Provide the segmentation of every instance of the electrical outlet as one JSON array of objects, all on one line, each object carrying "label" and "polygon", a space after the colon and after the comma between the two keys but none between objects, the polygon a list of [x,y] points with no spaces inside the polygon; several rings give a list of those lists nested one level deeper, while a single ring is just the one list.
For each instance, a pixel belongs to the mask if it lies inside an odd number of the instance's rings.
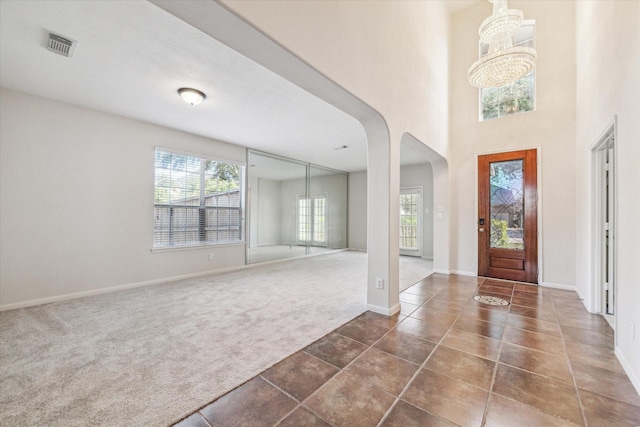
[{"label": "electrical outlet", "polygon": [[376,288],[379,289],[384,289],[384,280],[381,278],[376,278]]},{"label": "electrical outlet", "polygon": [[214,255],[213,253],[209,253],[208,255],[208,259],[211,261],[215,260],[214,259]]}]

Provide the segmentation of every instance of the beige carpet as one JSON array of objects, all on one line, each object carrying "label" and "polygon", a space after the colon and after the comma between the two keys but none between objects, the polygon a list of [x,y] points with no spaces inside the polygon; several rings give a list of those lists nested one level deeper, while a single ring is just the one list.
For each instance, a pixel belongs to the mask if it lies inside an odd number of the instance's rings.
[{"label": "beige carpet", "polygon": [[417,282],[430,275],[433,273],[432,268],[433,262],[419,257],[407,256],[400,256],[399,290],[402,291],[408,288]]},{"label": "beige carpet", "polygon": [[[0,426],[34,425],[61,426],[107,425],[112,426],[161,426],[173,423],[356,316],[365,310],[366,253],[342,252],[261,266],[234,272],[0,313]],[[400,261],[406,268],[400,281],[413,281],[420,274],[428,275],[428,267],[415,260]]]}]

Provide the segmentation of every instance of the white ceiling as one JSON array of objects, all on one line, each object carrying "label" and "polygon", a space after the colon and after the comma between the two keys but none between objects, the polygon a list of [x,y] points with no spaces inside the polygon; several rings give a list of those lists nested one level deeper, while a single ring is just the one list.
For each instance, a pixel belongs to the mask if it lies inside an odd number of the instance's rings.
[{"label": "white ceiling", "polygon": [[[0,5],[0,86],[76,105],[164,126],[345,171],[366,170],[366,139],[364,130],[357,120],[275,74],[150,3],[142,1],[39,1],[1,0]],[[48,51],[45,46],[48,30],[79,42],[74,58],[67,58]],[[177,89],[181,87],[193,87],[207,93],[206,102],[191,108],[178,97]],[[447,5],[452,11],[480,1],[447,0]],[[404,163],[416,163],[415,155],[403,155]],[[347,149],[334,149],[346,145]]]},{"label": "white ceiling", "polygon": [[476,4],[488,0],[445,0],[445,3],[450,13],[454,13],[472,6]]}]

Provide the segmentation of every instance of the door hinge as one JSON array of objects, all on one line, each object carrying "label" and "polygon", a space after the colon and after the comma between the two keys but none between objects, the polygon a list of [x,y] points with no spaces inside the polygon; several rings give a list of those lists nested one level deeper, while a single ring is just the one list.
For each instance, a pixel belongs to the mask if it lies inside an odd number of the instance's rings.
[{"label": "door hinge", "polygon": [[604,224],[604,229],[605,231],[609,231],[609,224],[610,223],[606,222]]},{"label": "door hinge", "polygon": [[605,163],[604,165],[604,169],[605,171],[609,171],[609,163]]},{"label": "door hinge", "polygon": [[604,282],[604,290],[607,291],[609,290],[609,284],[608,282]]}]

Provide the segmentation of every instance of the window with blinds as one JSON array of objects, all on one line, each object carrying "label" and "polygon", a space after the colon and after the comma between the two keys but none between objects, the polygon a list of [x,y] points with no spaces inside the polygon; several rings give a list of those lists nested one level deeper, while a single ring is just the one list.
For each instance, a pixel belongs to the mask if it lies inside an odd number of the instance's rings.
[{"label": "window with blinds", "polygon": [[154,248],[169,248],[244,242],[243,186],[244,166],[220,161],[172,152],[156,148],[155,155],[154,231]]}]

